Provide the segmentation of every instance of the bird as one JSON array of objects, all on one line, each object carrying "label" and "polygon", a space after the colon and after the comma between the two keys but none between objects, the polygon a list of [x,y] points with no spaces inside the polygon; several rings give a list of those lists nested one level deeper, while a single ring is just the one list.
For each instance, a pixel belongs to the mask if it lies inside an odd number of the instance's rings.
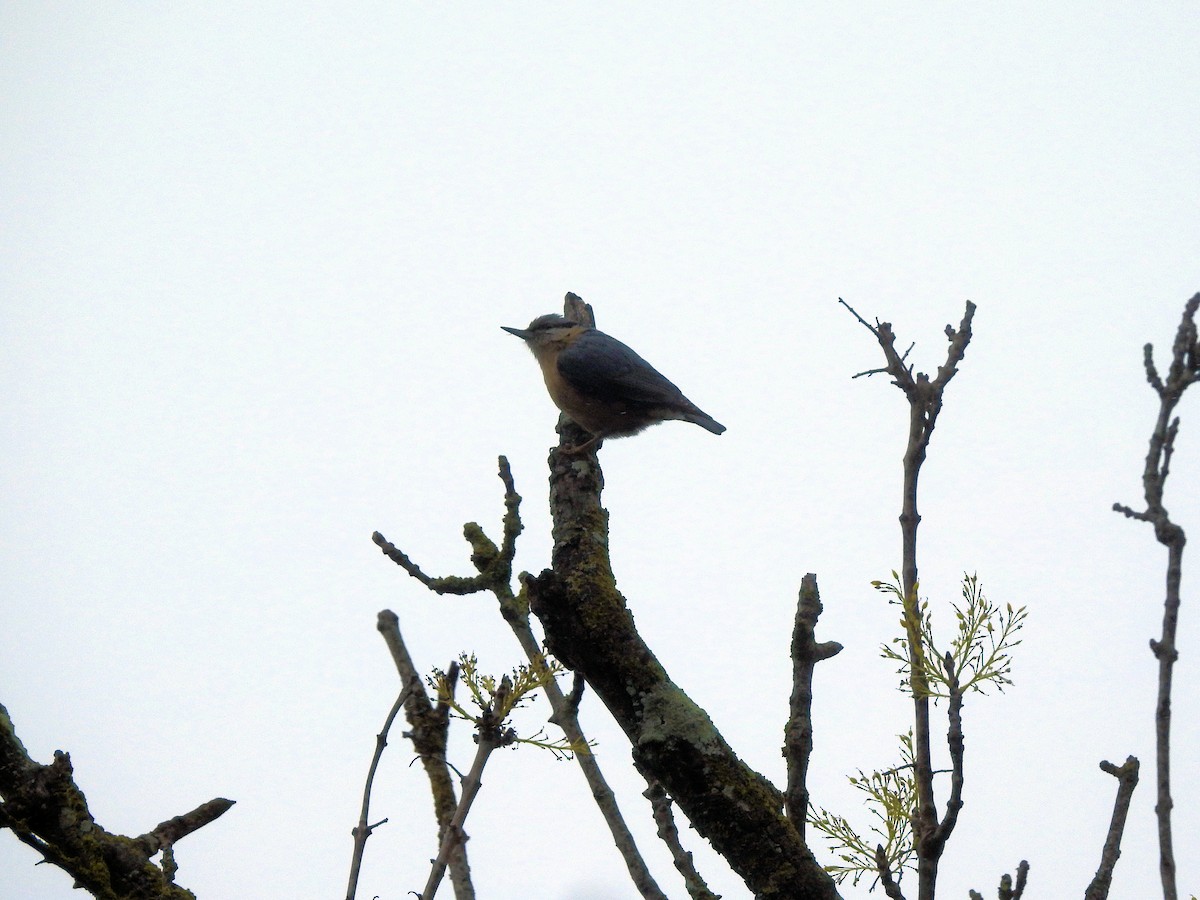
[{"label": "bird", "polygon": [[627,345],[597,329],[556,314],[538,316],[524,329],[501,325],[503,330],[522,339],[532,352],[540,366],[550,396],[557,407],[592,437],[567,451],[585,452],[606,438],[627,437],[667,420],[680,420],[693,423],[719,436],[726,428],[696,406],[670,381]]}]

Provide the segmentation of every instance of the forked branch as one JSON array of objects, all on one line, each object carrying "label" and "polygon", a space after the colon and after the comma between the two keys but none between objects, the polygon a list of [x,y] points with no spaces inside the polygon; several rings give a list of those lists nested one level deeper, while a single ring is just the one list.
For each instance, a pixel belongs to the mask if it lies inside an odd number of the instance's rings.
[{"label": "forked branch", "polygon": [[[147,833],[132,838],[107,832],[94,821],[83,793],[75,782],[69,754],[56,750],[53,763],[44,766],[29,757],[4,706],[0,704],[0,827],[12,830],[17,838],[40,853],[45,860],[71,874],[76,886],[96,896],[121,900],[195,900],[191,892],[172,883],[177,869],[172,848],[178,840],[219,818],[234,805],[233,801],[218,797],[183,815],[164,821]],[[160,851],[164,854],[161,869],[149,860]]]},{"label": "forked branch", "polygon": [[[905,395],[909,405],[909,435],[903,458],[901,591],[906,606],[918,606],[917,536],[920,519],[917,503],[919,477],[931,436],[943,406],[944,390],[957,371],[971,339],[975,304],[968,301],[958,329],[947,324],[945,333],[948,343],[946,358],[934,378],[915,370],[895,348],[896,337],[890,322],[869,323],[843,300],[839,300],[876,339],[884,355],[886,365],[874,371],[888,374]],[[961,726],[959,721],[956,738],[956,715],[961,709],[961,697],[957,710],[952,704],[950,741],[957,774],[945,817],[939,820],[934,791],[930,731],[930,696],[926,666],[938,664],[927,660],[920,627],[909,627],[907,639],[911,661],[911,684],[914,707],[914,774],[917,802],[912,824],[916,852],[920,900],[933,900],[938,864],[961,804]]]}]

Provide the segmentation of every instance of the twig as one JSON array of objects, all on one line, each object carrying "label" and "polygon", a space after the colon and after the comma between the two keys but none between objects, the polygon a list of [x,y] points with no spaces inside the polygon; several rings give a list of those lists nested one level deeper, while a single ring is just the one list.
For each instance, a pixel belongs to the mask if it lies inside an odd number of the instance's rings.
[{"label": "twig", "polygon": [[[916,548],[918,528],[921,519],[917,507],[918,481],[931,436],[942,408],[944,390],[956,373],[971,338],[975,304],[968,301],[959,328],[946,325],[945,334],[949,343],[946,360],[933,379],[923,372],[914,373],[912,365],[906,364],[907,350],[902,357],[895,349],[896,338],[890,323],[877,321],[873,326],[843,300],[839,300],[877,340],[884,354],[886,364],[883,369],[905,394],[909,404],[909,436],[903,459],[903,500],[900,521],[902,533],[902,586],[906,604],[917,604],[918,573]],[[917,807],[913,816],[913,834],[917,860],[919,900],[934,900],[938,862],[953,823],[951,816],[949,827],[940,829],[933,786],[932,757],[930,743],[930,702],[927,678],[924,672],[924,647],[918,620],[909,624],[908,647],[912,658],[911,679],[914,707],[913,751]],[[951,798],[959,804],[962,798]]]},{"label": "twig", "polygon": [[382,552],[399,565],[407,572],[431,590],[439,594],[469,594],[485,590],[489,587],[482,577],[467,579],[453,576],[441,577],[432,577],[423,572],[407,555],[384,537],[379,531],[372,533],[372,540],[381,548]]},{"label": "twig", "polygon": [[387,744],[387,737],[394,720],[416,686],[410,683],[399,695],[389,711],[382,728],[376,737],[376,746],[366,779],[358,824],[352,830],[354,845],[346,900],[354,900],[363,857],[367,840],[376,827],[387,822],[386,818],[374,824],[369,824],[369,807],[374,778],[380,761]]},{"label": "twig", "polygon": [[964,774],[965,741],[962,726],[962,712],[965,692],[959,682],[951,653],[947,651],[941,662],[947,677],[949,699],[947,745],[951,760],[951,788],[944,815],[929,840],[936,843],[939,857],[942,848],[952,832],[963,804],[962,797]]},{"label": "twig", "polygon": [[815,642],[815,626],[822,609],[815,573],[808,573],[802,579],[797,606],[791,648],[793,667],[793,684],[789,707],[789,719],[785,729],[784,755],[787,762],[787,787],[785,795],[785,812],[803,839],[805,835],[805,820],[809,805],[809,794],[806,783],[807,772],[813,745],[813,733],[811,712],[813,672],[818,661],[831,658],[844,648],[837,642]]},{"label": "twig", "polygon": [[1200,379],[1200,342],[1197,338],[1196,312],[1200,307],[1200,293],[1186,303],[1182,319],[1173,343],[1171,364],[1164,382],[1154,364],[1152,344],[1144,346],[1144,364],[1147,380],[1160,398],[1160,406],[1155,426],[1151,436],[1142,479],[1146,509],[1138,512],[1123,504],[1114,504],[1114,510],[1132,518],[1151,523],[1154,527],[1156,539],[1168,549],[1165,598],[1161,637],[1150,641],[1150,647],[1160,665],[1156,712],[1156,748],[1157,814],[1160,857],[1160,876],[1165,900],[1177,900],[1177,891],[1171,820],[1170,765],[1171,690],[1174,664],[1178,657],[1175,639],[1178,621],[1183,552],[1186,541],[1184,530],[1172,521],[1163,504],[1163,497],[1180,420],[1171,416],[1187,387]]},{"label": "twig", "polygon": [[[586,680],[576,671],[573,675],[571,692],[564,697],[565,709],[568,718],[577,717],[578,710],[586,687]],[[559,713],[555,712],[549,719],[550,723],[561,725],[559,721]]]},{"label": "twig", "polygon": [[192,811],[160,823],[155,829],[134,839],[138,843],[144,848],[148,856],[172,847],[179,840],[215,820],[234,806],[234,801],[223,798],[216,798],[201,805]]},{"label": "twig", "polygon": [[1110,889],[1113,871],[1120,854],[1120,846],[1133,792],[1138,782],[1140,765],[1137,758],[1129,756],[1124,764],[1118,767],[1106,760],[1100,763],[1100,769],[1117,778],[1119,783],[1109,828],[1103,848],[1100,865],[1085,893],[1085,900],[1106,900]]},{"label": "twig", "polygon": [[650,775],[643,773],[649,785],[643,794],[651,803],[652,815],[657,827],[657,834],[670,850],[675,867],[680,872],[689,895],[694,900],[720,900],[720,895],[713,893],[695,868],[692,853],[684,850],[682,846],[672,812],[672,801],[659,781]]}]

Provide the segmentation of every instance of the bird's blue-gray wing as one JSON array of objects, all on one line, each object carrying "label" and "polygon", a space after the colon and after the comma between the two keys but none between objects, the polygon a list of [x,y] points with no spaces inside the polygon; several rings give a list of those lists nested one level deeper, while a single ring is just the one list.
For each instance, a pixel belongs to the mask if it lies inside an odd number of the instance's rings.
[{"label": "bird's blue-gray wing", "polygon": [[678,388],[630,348],[619,341],[600,332],[588,331],[583,334],[569,347],[559,354],[557,362],[559,372],[567,382],[582,393],[608,402],[655,403],[678,401],[683,396]]}]

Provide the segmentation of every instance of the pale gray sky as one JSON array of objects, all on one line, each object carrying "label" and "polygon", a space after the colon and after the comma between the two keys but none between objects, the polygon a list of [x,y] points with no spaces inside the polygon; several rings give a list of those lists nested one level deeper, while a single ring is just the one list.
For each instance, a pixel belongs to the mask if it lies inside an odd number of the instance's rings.
[{"label": "pale gray sky", "polygon": [[[66,748],[100,823],[134,835],[219,794],[239,801],[227,816],[179,845],[180,881],[202,899],[341,896],[365,765],[397,685],[374,615],[391,606],[425,670],[472,649],[496,673],[520,658],[488,598],[434,598],[377,553],[369,534],[378,528],[439,575],[468,571],[460,524],[477,519],[496,534],[502,505],[494,458],[507,453],[526,503],[518,567],[538,572],[549,560],[545,459],[556,418],[529,353],[500,329],[558,309],[568,289],[593,302],[601,326],[637,349],[730,430],[720,438],[676,422],[603,449],[617,579],[658,656],[751,764],[781,783],[791,614],[802,573],[817,572],[826,608],[819,632],[847,649],[818,670],[812,789],[817,802],[850,813],[859,805],[845,775],[892,764],[909,708],[877,647],[894,635],[896,615],[868,585],[899,565],[899,462],[907,408],[891,385],[849,376],[880,363],[875,342],[835,301],[891,321],[923,369],[944,359],[942,327],[977,302],[976,337],[950,390],[923,479],[922,584],[945,626],[962,571],[978,572],[990,597],[1031,611],[1009,693],[967,703],[967,803],[942,867],[942,896],[992,895],[999,873],[1031,860],[1031,897],[1080,896],[1096,866],[1116,784],[1096,763],[1136,753],[1144,763],[1112,898],[1138,900],[1155,894],[1152,702],[1165,556],[1149,530],[1108,511],[1114,499],[1134,504],[1155,402],[1140,369],[1144,341],[1168,349],[1185,299],[1200,289],[1200,24],[1194,4],[732,4],[414,5],[7,3],[0,12],[0,148],[3,489],[0,697],[36,758]],[[467,830],[481,897],[582,899],[633,895],[575,766],[525,748],[494,759]],[[434,849],[426,782],[403,742],[394,741],[377,782],[374,814],[391,819],[370,841],[360,896],[394,898],[421,887]],[[1196,548],[1189,548],[1175,695],[1175,816],[1182,890],[1200,892],[1200,787]],[[651,825],[621,736],[593,697],[583,718],[664,888],[684,895]],[[0,900],[74,898],[68,878],[0,835]],[[1188,397],[1168,501],[1179,523],[1200,536],[1200,406]],[[748,896],[738,879],[685,829],[710,884],[731,900]],[[546,712],[543,701],[517,723],[532,732]],[[455,761],[467,765],[473,747],[461,729]]]}]

